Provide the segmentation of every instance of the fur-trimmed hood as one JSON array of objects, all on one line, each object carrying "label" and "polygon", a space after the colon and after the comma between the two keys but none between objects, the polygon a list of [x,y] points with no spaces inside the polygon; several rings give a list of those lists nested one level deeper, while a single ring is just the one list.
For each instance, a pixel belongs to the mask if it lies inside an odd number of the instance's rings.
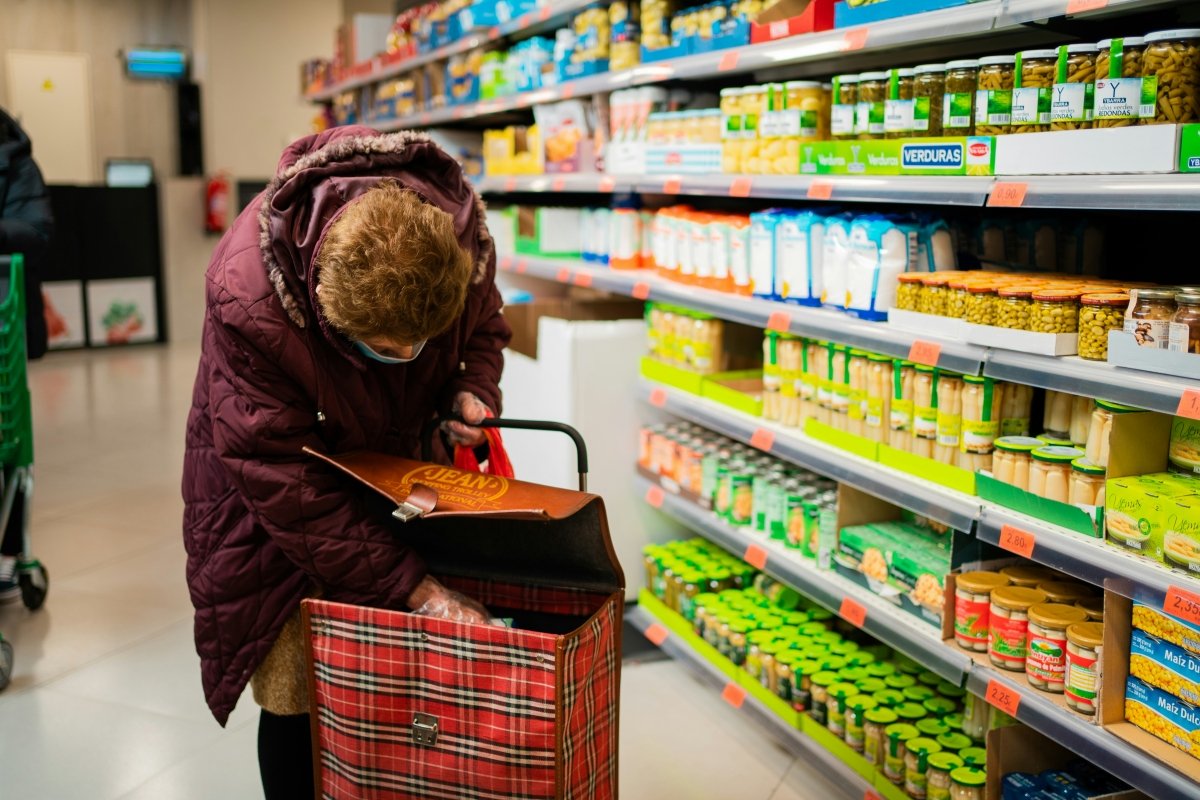
[{"label": "fur-trimmed hood", "polygon": [[271,282],[291,322],[302,328],[322,319],[316,309],[313,260],[328,227],[346,205],[383,180],[394,180],[453,216],[459,244],[474,256],[475,268],[474,283],[486,279],[493,246],[484,221],[484,203],[461,171],[460,165],[424,133],[406,131],[384,135],[364,126],[339,127],[298,140],[283,153],[275,175],[263,194],[259,212],[260,250]]}]

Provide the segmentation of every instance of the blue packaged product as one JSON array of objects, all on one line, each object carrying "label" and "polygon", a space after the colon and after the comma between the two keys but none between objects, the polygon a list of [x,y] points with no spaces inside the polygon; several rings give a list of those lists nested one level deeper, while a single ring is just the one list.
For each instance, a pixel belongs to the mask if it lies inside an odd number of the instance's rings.
[{"label": "blue packaged product", "polygon": [[1017,772],[1005,775],[1002,780],[1002,800],[1028,800],[1041,790],[1042,783],[1034,774]]},{"label": "blue packaged product", "polygon": [[847,214],[830,217],[826,219],[824,235],[824,251],[822,261],[822,281],[821,304],[827,307],[843,310],[846,306],[846,291],[851,250],[850,245],[851,226],[856,219]]},{"label": "blue packaged product", "polygon": [[1200,655],[1194,654],[1139,629],[1134,629],[1131,636],[1130,655],[1130,674],[1157,688],[1167,691],[1194,705],[1200,704]]},{"label": "blue packaged product", "polygon": [[770,209],[750,214],[750,261],[751,289],[753,296],[764,299],[779,299],[775,293],[776,241],[776,228],[781,216],[789,212],[782,209]]},{"label": "blue packaged product", "polygon": [[814,211],[795,211],[781,214],[776,227],[775,262],[776,295],[785,302],[814,306],[820,305],[823,280],[824,239],[826,219],[824,215]]},{"label": "blue packaged product", "polygon": [[850,232],[848,268],[846,272],[846,312],[854,316],[870,320],[886,320],[888,312],[895,303],[899,274],[916,269],[917,239],[920,226],[910,219],[870,215],[854,220]]},{"label": "blue packaged product", "polygon": [[1200,758],[1200,708],[1187,703],[1172,695],[1148,685],[1136,677],[1130,676],[1126,682],[1125,718],[1131,723],[1190,755]]},{"label": "blue packaged product", "polygon": [[957,262],[951,231],[945,220],[940,218],[922,215],[916,218],[918,229],[916,264],[915,270],[925,272],[955,269]]}]

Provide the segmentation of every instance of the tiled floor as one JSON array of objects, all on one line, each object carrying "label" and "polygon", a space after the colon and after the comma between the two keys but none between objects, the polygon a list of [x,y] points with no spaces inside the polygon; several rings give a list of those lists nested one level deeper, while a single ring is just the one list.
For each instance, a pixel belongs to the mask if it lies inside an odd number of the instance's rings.
[{"label": "tiled floor", "polygon": [[[55,355],[32,368],[37,478],[33,516],[35,553],[51,571],[51,589],[45,608],[33,615],[18,606],[0,606],[0,628],[17,649],[14,683],[0,697],[0,796],[8,800],[133,800],[237,800],[259,796],[255,746],[257,710],[246,696],[224,730],[215,723],[204,706],[191,636],[191,609],[185,589],[179,487],[184,425],[198,351],[179,347]],[[621,796],[627,800],[686,798],[693,800],[824,800],[835,795],[814,768],[791,757],[673,662],[628,665],[624,673],[621,756]]]}]

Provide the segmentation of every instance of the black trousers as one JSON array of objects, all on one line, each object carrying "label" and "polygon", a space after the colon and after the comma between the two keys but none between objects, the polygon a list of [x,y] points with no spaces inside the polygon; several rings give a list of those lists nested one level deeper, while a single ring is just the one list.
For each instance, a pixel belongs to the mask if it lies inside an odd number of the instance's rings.
[{"label": "black trousers", "polygon": [[258,734],[258,753],[261,779],[266,800],[309,800],[314,797],[314,779],[309,714],[280,716],[273,714],[263,709],[261,713]]}]

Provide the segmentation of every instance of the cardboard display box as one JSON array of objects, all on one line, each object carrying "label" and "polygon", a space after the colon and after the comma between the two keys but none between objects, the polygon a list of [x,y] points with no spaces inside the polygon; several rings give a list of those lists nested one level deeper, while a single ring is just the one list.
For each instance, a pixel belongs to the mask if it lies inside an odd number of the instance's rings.
[{"label": "cardboard display box", "polygon": [[970,323],[963,321],[963,337],[968,343],[1008,350],[1012,350],[1045,356],[1062,356],[1075,355],[1078,351],[1078,333],[1045,333],[1005,328],[995,326]]},{"label": "cardboard display box", "polygon": [[[986,800],[1002,800],[1002,780],[1005,775],[1016,772],[1039,774],[1047,770],[1061,769],[1081,758],[1076,754],[1036,731],[1023,725],[1001,727],[987,733],[987,769]],[[1091,800],[1140,800],[1146,796],[1132,789],[1120,792],[1091,796]]]},{"label": "cardboard display box", "polygon": [[619,299],[600,299],[592,300],[565,298],[549,298],[535,300],[529,303],[505,305],[503,312],[513,331],[513,337],[508,348],[534,359],[538,358],[538,333],[539,321],[543,317],[576,321],[604,321],[641,318],[644,312],[644,304],[638,301]]},{"label": "cardboard display box", "polygon": [[842,28],[952,7],[966,4],[973,0],[888,0],[858,5],[854,5],[840,0],[835,6],[835,28]]},{"label": "cardboard display box", "polygon": [[1138,346],[1131,332],[1109,331],[1108,363],[1120,367],[1176,376],[1200,381],[1200,355]]},{"label": "cardboard display box", "polygon": [[806,175],[992,175],[996,138],[984,137],[957,137],[805,143],[800,146],[799,173]]},{"label": "cardboard display box", "polygon": [[768,42],[801,34],[829,30],[834,26],[835,5],[834,0],[782,0],[759,15],[751,26],[750,39],[751,43]]},{"label": "cardboard display box", "polygon": [[997,137],[995,151],[995,175],[1050,175],[1193,172],[1200,171],[1200,157],[1193,168],[1189,163],[1200,154],[1200,125],[1179,125],[1158,124],[1069,131],[1054,131]]}]

